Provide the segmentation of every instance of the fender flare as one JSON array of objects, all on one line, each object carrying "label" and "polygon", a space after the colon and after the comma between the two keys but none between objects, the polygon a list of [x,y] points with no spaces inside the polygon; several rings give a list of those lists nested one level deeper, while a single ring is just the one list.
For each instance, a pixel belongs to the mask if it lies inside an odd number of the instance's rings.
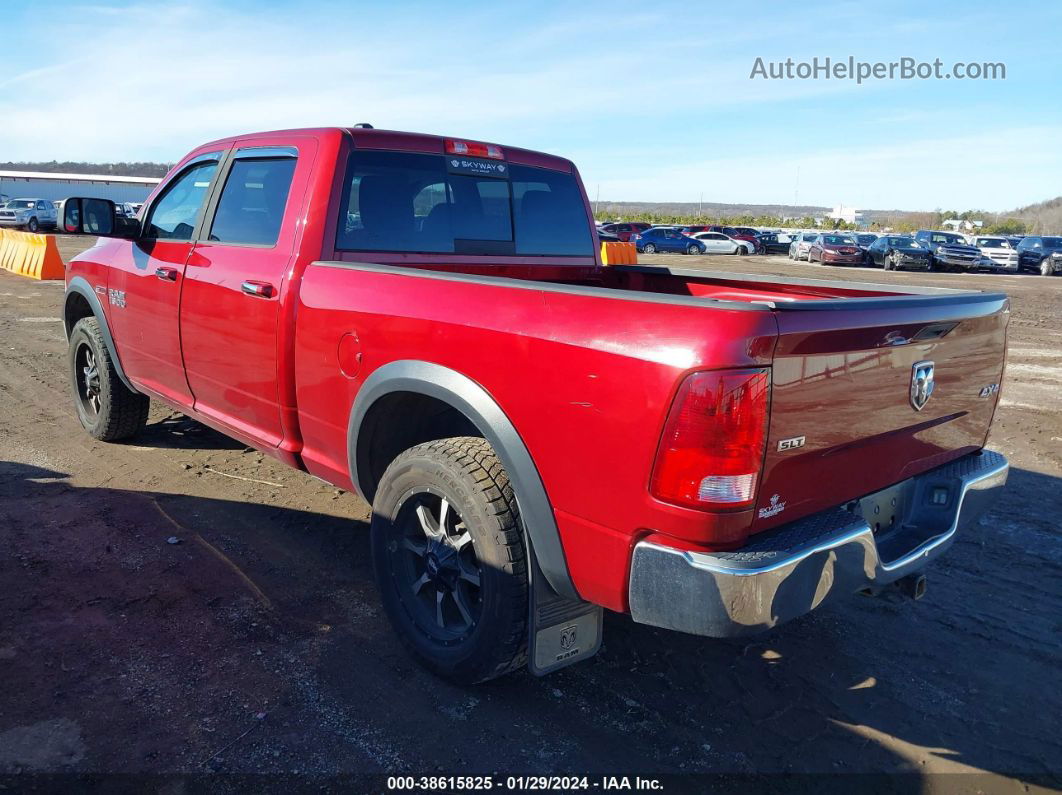
[{"label": "fender flare", "polygon": [[418,360],[398,360],[384,365],[373,372],[359,390],[351,410],[348,426],[348,463],[353,483],[363,497],[368,493],[359,479],[357,467],[358,438],[364,420],[371,407],[383,396],[396,392],[412,392],[438,399],[464,414],[491,444],[508,473],[516,494],[523,523],[529,542],[529,554],[534,554],[545,578],[557,593],[572,599],[580,599],[570,577],[556,520],[544,486],[529,451],[510,420],[487,391],[469,377],[442,365]]},{"label": "fender flare", "polygon": [[63,305],[64,309],[62,318],[67,339],[69,339],[73,327],[68,321],[66,310],[72,295],[76,294],[82,297],[87,301],[98,324],[112,362],[120,379],[129,390],[135,393],[140,393],[132,384],[125,373],[116,349],[102,305],[93,288],[83,276],[73,276],[67,286]]}]

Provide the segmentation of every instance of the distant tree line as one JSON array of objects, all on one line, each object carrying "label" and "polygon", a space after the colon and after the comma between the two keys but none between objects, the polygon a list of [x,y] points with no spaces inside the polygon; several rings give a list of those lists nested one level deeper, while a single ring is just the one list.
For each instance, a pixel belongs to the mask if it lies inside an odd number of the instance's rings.
[{"label": "distant tree line", "polygon": [[168,164],[144,161],[107,163],[94,163],[82,161],[53,161],[43,162],[0,162],[0,170],[29,171],[52,173],[68,173],[162,178],[174,164]]}]

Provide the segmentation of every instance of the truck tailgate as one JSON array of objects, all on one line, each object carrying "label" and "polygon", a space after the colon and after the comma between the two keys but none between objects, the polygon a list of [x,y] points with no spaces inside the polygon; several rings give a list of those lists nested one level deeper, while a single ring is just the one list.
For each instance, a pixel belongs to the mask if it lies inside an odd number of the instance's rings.
[{"label": "truck tailgate", "polygon": [[[1004,363],[1009,309],[1005,295],[973,293],[943,296],[908,296],[885,299],[854,299],[831,302],[799,302],[778,306],[779,337],[775,353],[769,434],[752,532],[758,532],[876,491],[983,447],[995,408]],[[934,387],[920,410],[914,406],[921,401],[911,393],[916,364],[931,363]],[[920,374],[925,377],[929,365],[921,364]]]}]

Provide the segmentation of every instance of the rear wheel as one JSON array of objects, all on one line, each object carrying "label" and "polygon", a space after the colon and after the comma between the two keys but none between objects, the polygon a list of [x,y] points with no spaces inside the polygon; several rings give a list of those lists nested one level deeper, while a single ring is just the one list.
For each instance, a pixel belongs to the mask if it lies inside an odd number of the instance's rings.
[{"label": "rear wheel", "polygon": [[643,253],[652,254],[656,252],[656,248],[654,244],[648,243],[643,246]]},{"label": "rear wheel", "polygon": [[95,438],[104,441],[115,441],[135,436],[146,424],[150,403],[148,397],[131,391],[120,379],[105,343],[97,320],[93,316],[77,322],[70,335],[68,356],[78,418],[86,431]]},{"label": "rear wheel", "polygon": [[402,453],[387,468],[374,499],[371,526],[372,559],[383,605],[402,643],[419,662],[438,675],[463,685],[498,677],[527,663],[528,578],[527,557],[517,503],[506,472],[489,443],[477,437],[457,437],[420,444]]}]

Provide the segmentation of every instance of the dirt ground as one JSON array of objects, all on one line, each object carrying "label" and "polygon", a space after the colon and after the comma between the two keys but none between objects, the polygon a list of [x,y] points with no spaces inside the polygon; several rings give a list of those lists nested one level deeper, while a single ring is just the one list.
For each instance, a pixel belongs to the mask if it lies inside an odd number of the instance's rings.
[{"label": "dirt ground", "polygon": [[[128,444],[98,444],[80,430],[70,399],[60,309],[63,284],[34,282],[0,272],[0,772],[373,774],[382,772],[668,774],[905,773],[899,788],[1024,791],[1019,781],[1058,782],[1062,772],[1060,619],[1062,615],[1062,553],[1057,536],[1062,494],[1062,277],[908,274],[791,263],[784,258],[655,256],[642,262],[761,273],[1005,290],[1012,298],[1009,369],[990,445],[1009,456],[1013,469],[1006,494],[976,532],[965,535],[930,571],[928,595],[919,603],[854,596],[753,640],[719,642],[640,626],[623,616],[606,615],[604,647],[597,658],[540,680],[525,672],[466,691],[437,680],[412,663],[391,633],[371,582],[365,503],[157,406],[143,436]],[[78,240],[63,240],[64,256],[76,252]]]}]

